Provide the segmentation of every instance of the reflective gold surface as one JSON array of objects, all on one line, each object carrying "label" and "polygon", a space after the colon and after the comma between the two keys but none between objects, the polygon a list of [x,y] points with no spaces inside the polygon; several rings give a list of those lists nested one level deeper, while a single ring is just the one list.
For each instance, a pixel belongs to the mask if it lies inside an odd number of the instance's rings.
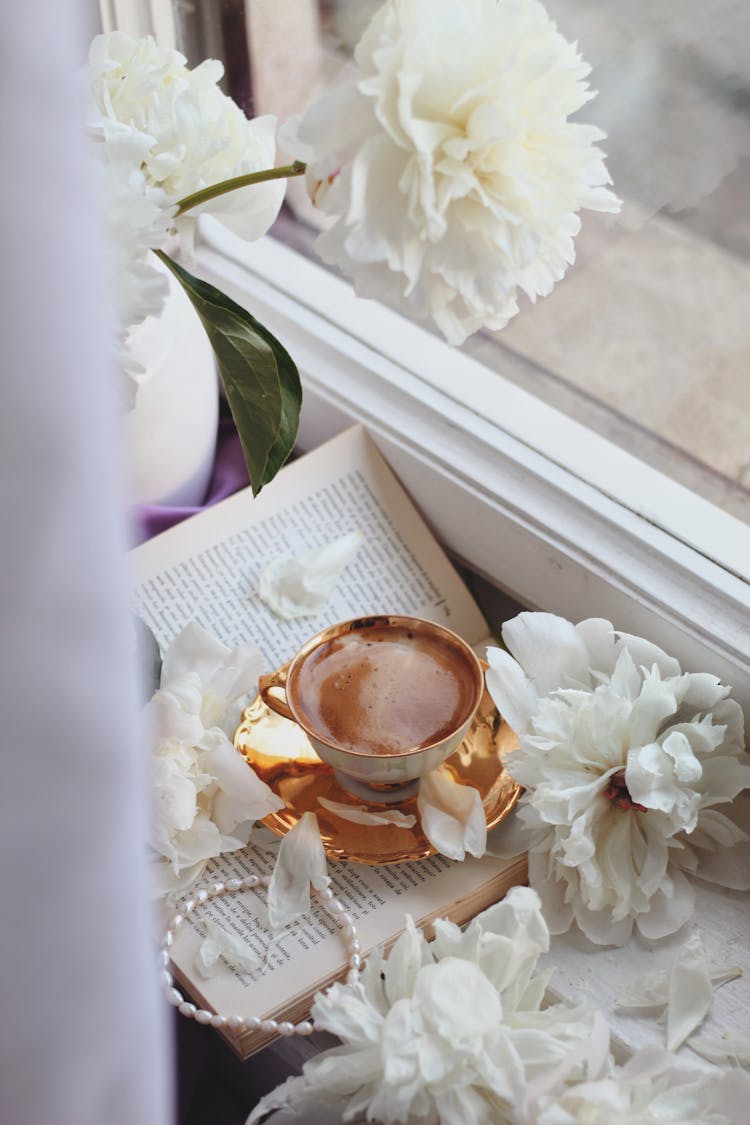
[{"label": "reflective gold surface", "polygon": [[[318,758],[301,729],[296,724],[270,711],[259,697],[245,711],[235,736],[235,744],[256,772],[284,802],[285,806],[262,822],[278,836],[284,836],[308,810],[316,813],[326,854],[334,860],[379,865],[425,858],[436,852],[421,830],[415,796],[393,805],[355,797],[340,785],[331,768]],[[502,761],[517,745],[516,737],[498,713],[489,694],[485,691],[471,728],[458,750],[439,767],[460,783],[471,785],[480,792],[489,829],[495,826],[513,809],[522,790],[502,767]],[[389,825],[364,825],[351,822],[320,806],[318,797],[378,812],[391,808],[416,817],[418,822],[410,829]]]}]

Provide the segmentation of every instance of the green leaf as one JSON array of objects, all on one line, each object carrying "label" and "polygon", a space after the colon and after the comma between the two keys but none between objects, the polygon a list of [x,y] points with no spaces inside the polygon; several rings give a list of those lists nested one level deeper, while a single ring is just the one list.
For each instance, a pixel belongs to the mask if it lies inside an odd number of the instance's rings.
[{"label": "green leaf", "polygon": [[244,309],[216,288],[192,275],[162,251],[154,251],[183,286],[202,322],[213,348],[232,414],[240,438],[254,496],[275,476],[290,454],[297,434],[302,395],[298,371],[290,356],[273,335]]},{"label": "green leaf", "polygon": [[287,459],[294,445],[299,427],[299,418],[302,400],[302,389],[298,371],[290,355],[279,341],[259,322],[254,321],[255,328],[273,350],[279,373],[281,393],[281,416],[279,429],[276,440],[270,450],[266,467],[264,484],[272,479]]}]

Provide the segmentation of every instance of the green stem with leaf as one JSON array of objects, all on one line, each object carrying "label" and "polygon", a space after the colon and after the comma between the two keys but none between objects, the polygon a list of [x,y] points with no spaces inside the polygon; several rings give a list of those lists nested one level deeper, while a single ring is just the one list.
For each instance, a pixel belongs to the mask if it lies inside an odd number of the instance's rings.
[{"label": "green stem with leaf", "polygon": [[[240,441],[254,495],[274,477],[292,451],[298,430],[302,391],[297,367],[279,341],[247,311],[216,288],[195,277],[161,250],[155,249],[155,253],[181,284],[201,320],[211,343]],[[195,192],[179,201],[176,216],[231,191],[266,181],[301,175],[305,170],[305,163],[296,161],[292,165],[260,171],[232,178]]]}]

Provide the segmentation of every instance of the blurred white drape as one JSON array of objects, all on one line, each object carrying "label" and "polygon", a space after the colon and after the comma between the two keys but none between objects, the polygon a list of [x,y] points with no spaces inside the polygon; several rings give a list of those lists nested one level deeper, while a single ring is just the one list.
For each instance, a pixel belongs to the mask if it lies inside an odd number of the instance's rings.
[{"label": "blurred white drape", "polygon": [[0,1121],[12,1125],[161,1125],[170,1119],[171,1062],[166,1042],[163,1007],[157,993],[145,871],[146,773],[137,734],[134,675],[130,660],[116,415],[95,204],[82,133],[76,74],[85,55],[85,12],[77,0],[27,0],[0,6],[0,218],[2,261],[0,336],[0,1009]]}]

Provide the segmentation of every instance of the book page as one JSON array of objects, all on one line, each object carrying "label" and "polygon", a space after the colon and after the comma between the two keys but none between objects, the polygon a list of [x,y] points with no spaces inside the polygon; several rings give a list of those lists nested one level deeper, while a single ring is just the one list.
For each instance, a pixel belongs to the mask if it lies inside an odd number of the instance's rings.
[{"label": "book page", "polygon": [[[487,625],[466,588],[377,449],[360,427],[355,427],[287,467],[257,499],[247,489],[130,552],[138,582],[134,594],[136,610],[150,626],[162,649],[191,621],[197,621],[230,646],[252,641],[260,648],[267,671],[287,661],[308,638],[329,625],[351,617],[383,613],[416,615],[443,623],[476,646],[487,634]],[[214,899],[181,927],[172,955],[179,974],[195,996],[224,1014],[271,1014],[285,1009],[307,1011],[312,993],[345,966],[345,949],[334,924],[322,907],[278,938],[265,929],[265,890]],[[376,868],[362,865],[329,864],[335,894],[345,901],[360,930],[363,952],[389,942],[402,931],[407,912],[418,922],[454,910],[464,919],[489,902],[487,894],[512,866],[491,857],[459,864],[437,856],[425,861]],[[255,594],[259,572],[274,558],[322,546],[352,530],[361,530],[365,540],[327,605],[315,616],[287,621],[276,616]],[[241,933],[264,961],[264,969],[243,977],[222,962],[216,977],[204,982],[195,971],[195,955],[204,932],[202,919],[208,914],[221,925]],[[275,853],[252,846],[210,862],[202,882],[271,872]],[[525,877],[521,867],[511,881]]]},{"label": "book page", "polygon": [[[257,499],[247,489],[132,551],[131,556],[136,574],[135,608],[152,630],[163,649],[189,621],[197,621],[230,646],[253,641],[261,649],[268,672],[288,660],[307,639],[329,625],[352,617],[380,613],[409,614],[443,623],[474,644],[487,634],[487,625],[466,588],[380,454],[361,428],[355,427],[285,468]],[[276,616],[255,594],[259,572],[273,559],[324,545],[352,530],[361,530],[365,538],[356,558],[347,568],[328,604],[316,615],[287,621]]]},{"label": "book page", "polygon": [[[228,1015],[267,1015],[293,1007],[307,1012],[311,995],[345,966],[345,948],[336,924],[314,898],[310,913],[275,936],[267,929],[266,890],[261,888],[216,898],[189,916],[177,934],[171,953],[176,968],[215,1010]],[[438,855],[418,862],[375,867],[352,864],[328,864],[334,892],[345,904],[358,929],[363,956],[377,946],[383,946],[403,930],[407,913],[419,924],[453,910],[463,919],[473,912],[469,904],[485,886],[503,876],[513,865],[490,856],[456,863]],[[195,957],[205,933],[204,920],[207,916],[244,939],[264,964],[252,974],[242,974],[220,960],[215,975],[203,980],[195,969]],[[274,855],[252,846],[211,862],[200,885],[255,874],[271,874]],[[512,881],[522,881],[526,873],[522,861]]]}]

